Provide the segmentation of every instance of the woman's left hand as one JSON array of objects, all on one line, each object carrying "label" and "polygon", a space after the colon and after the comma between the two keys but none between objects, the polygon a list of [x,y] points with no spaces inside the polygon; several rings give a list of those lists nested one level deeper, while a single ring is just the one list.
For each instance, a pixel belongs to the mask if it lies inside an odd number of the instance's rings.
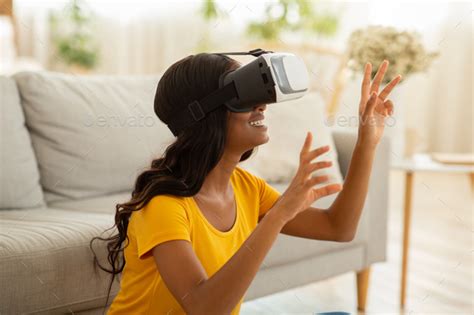
[{"label": "woman's left hand", "polygon": [[372,65],[368,62],[365,67],[365,71],[361,89],[361,98],[359,106],[359,119],[358,142],[360,144],[375,148],[379,142],[383,134],[386,117],[393,115],[393,102],[387,99],[388,96],[401,79],[401,75],[396,76],[391,82],[387,84],[383,90],[379,93],[378,90],[388,67],[389,62],[386,59],[380,66],[374,78],[373,82],[371,82]]}]

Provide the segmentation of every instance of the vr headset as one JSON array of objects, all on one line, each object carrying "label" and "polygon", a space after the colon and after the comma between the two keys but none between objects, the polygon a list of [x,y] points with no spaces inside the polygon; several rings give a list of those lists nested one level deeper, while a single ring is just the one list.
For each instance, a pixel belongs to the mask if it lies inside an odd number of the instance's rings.
[{"label": "vr headset", "polygon": [[197,121],[202,119],[209,113],[221,106],[226,106],[231,112],[251,112],[256,105],[277,103],[300,98],[306,93],[309,87],[309,76],[305,65],[302,59],[291,53],[275,53],[258,49],[245,52],[215,53],[219,55],[251,55],[257,58],[251,62],[237,69],[226,72],[219,77],[219,88],[202,99],[193,101],[185,108],[177,112],[167,125],[175,137],[183,129]]}]

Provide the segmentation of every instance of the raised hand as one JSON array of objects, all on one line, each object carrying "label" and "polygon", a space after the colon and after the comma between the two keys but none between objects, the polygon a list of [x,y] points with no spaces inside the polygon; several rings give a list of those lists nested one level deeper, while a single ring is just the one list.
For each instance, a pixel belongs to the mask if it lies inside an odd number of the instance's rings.
[{"label": "raised hand", "polygon": [[373,81],[371,82],[372,65],[369,63],[366,64],[361,89],[361,97],[359,107],[359,128],[358,133],[359,137],[358,142],[373,147],[374,147],[378,144],[383,134],[385,122],[385,118],[393,114],[393,104],[391,100],[387,99],[388,96],[393,89],[401,80],[401,75],[396,76],[391,82],[387,84],[383,90],[379,93],[379,87],[387,70],[389,62],[385,59],[377,71]]},{"label": "raised hand", "polygon": [[342,188],[342,184],[330,184],[317,189],[312,187],[318,184],[326,182],[329,178],[326,176],[312,176],[313,172],[319,169],[330,167],[332,165],[332,161],[311,162],[317,157],[329,151],[329,146],[325,146],[310,150],[312,141],[312,133],[308,132],[300,154],[300,163],[296,174],[286,190],[278,201],[279,211],[284,211],[282,214],[284,220],[288,221],[295,217],[298,213],[303,211],[309,207],[317,200],[323,197],[339,192]]}]

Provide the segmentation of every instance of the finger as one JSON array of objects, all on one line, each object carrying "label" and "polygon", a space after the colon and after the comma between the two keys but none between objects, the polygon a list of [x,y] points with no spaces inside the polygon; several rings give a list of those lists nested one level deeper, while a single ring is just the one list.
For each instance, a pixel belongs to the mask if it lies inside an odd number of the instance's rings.
[{"label": "finger", "polygon": [[330,146],[328,145],[320,147],[319,147],[311,151],[307,154],[307,162],[310,162],[317,157],[329,151],[330,150]]},{"label": "finger", "polygon": [[371,92],[378,92],[378,91],[380,84],[382,81],[388,67],[389,62],[387,61],[389,60],[384,60],[380,66],[376,74],[373,82],[371,88]]},{"label": "finger", "polygon": [[306,153],[308,152],[311,146],[312,138],[312,134],[311,132],[307,132],[306,138],[301,151],[300,155],[301,157]]},{"label": "finger", "polygon": [[384,106],[386,107],[388,115],[392,115],[393,113],[394,105],[393,107],[393,102],[391,100],[387,100],[384,102]]},{"label": "finger", "polygon": [[313,188],[313,190],[316,196],[317,196],[316,200],[317,199],[336,193],[342,190],[342,184],[332,184],[319,188]]},{"label": "finger", "polygon": [[307,170],[308,173],[311,173],[317,170],[330,167],[332,166],[332,161],[320,161],[322,162],[317,162],[309,164]]},{"label": "finger", "polygon": [[[361,105],[365,104],[368,98],[369,98],[371,77],[372,67],[371,63],[367,62],[365,66],[364,76],[361,87],[361,98],[362,100]],[[363,108],[361,108],[361,111],[363,111]]]},{"label": "finger", "polygon": [[399,75],[393,79],[390,83],[386,85],[379,95],[379,96],[383,101],[389,95],[395,86],[399,83],[401,79],[401,75]]},{"label": "finger", "polygon": [[376,92],[372,92],[370,97],[367,103],[365,112],[364,113],[365,116],[370,115],[372,115],[377,103],[377,94]]},{"label": "finger", "polygon": [[375,112],[383,116],[387,116],[388,114],[387,109],[385,105],[387,105],[379,98],[377,98],[375,106],[374,111]]},{"label": "finger", "polygon": [[307,188],[313,187],[313,186],[327,181],[330,178],[326,175],[322,175],[320,176],[313,176],[309,179],[307,180],[305,184]]}]

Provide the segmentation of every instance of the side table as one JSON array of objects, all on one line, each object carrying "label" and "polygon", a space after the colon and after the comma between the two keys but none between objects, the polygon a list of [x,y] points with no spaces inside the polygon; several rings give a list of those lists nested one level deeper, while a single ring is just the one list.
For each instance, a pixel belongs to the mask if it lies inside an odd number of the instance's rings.
[{"label": "side table", "polygon": [[413,157],[399,160],[392,161],[391,166],[392,169],[401,170],[405,172],[404,216],[403,223],[402,267],[401,274],[401,282],[400,305],[403,309],[405,305],[406,296],[407,276],[408,258],[410,231],[412,204],[413,185],[414,173],[419,172],[458,173],[468,174],[470,177],[472,194],[474,194],[474,166],[470,165],[463,165],[445,164],[434,161],[429,154],[415,154]]}]

